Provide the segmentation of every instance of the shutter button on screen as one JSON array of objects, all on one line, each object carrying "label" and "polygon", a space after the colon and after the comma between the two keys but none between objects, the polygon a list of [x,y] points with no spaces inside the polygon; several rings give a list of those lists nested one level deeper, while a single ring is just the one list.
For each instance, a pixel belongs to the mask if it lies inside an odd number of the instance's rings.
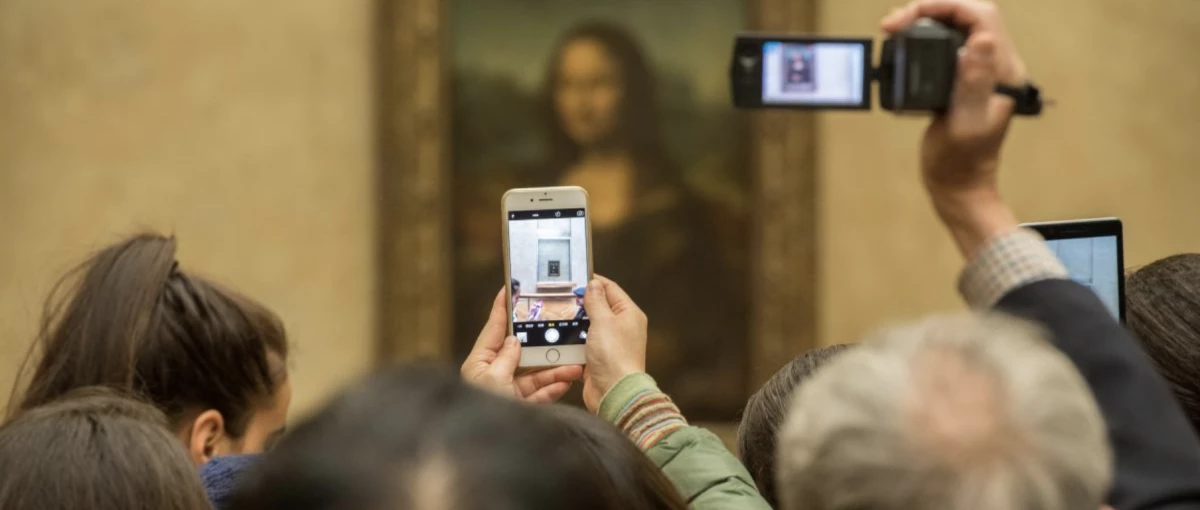
[{"label": "shutter button on screen", "polygon": [[546,353],[546,360],[551,363],[555,363],[559,360],[561,356],[560,352],[556,349],[549,349]]},{"label": "shutter button on screen", "polygon": [[556,343],[560,337],[560,333],[554,328],[548,328],[544,334],[544,338],[547,342],[552,343]]}]

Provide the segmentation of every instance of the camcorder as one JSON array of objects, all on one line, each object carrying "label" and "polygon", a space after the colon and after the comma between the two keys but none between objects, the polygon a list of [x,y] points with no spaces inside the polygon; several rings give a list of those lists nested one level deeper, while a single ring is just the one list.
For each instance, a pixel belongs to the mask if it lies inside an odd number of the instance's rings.
[{"label": "camcorder", "polygon": [[[929,18],[923,18],[883,41],[878,66],[871,65],[873,42],[870,38],[820,37],[775,37],[753,34],[739,35],[735,42],[730,72],[731,88],[735,106],[741,108],[769,108],[869,110],[873,104],[871,82],[878,81],[881,108],[900,114],[942,114],[949,108],[954,85],[959,52],[967,36],[961,31]],[[1031,82],[1018,86],[998,85],[995,92],[1013,97],[1016,102],[1015,113],[1019,115],[1040,115],[1042,108],[1041,92]]]}]

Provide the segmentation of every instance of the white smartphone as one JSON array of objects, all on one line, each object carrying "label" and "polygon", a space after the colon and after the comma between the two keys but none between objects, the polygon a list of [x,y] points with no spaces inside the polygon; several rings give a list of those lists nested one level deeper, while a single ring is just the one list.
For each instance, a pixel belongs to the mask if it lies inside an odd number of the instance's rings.
[{"label": "white smartphone", "polygon": [[585,364],[585,343],[590,322],[582,305],[584,290],[592,277],[591,234],[586,191],[579,187],[547,187],[509,190],[502,199],[504,256],[509,308],[509,331],[521,341],[521,367]]}]

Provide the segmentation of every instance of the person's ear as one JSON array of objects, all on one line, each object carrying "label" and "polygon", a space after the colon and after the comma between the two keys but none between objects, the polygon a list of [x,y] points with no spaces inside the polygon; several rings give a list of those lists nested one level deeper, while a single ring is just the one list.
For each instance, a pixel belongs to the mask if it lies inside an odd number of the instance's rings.
[{"label": "person's ear", "polygon": [[184,441],[191,459],[197,466],[205,464],[213,457],[221,454],[220,448],[226,433],[223,417],[219,411],[213,409],[209,409],[197,415],[188,427],[185,433]]}]

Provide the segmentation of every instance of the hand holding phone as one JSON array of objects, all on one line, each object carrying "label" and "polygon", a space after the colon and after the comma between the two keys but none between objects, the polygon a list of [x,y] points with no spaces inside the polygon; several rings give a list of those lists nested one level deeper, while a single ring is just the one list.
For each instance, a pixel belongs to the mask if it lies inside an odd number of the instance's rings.
[{"label": "hand holding phone", "polygon": [[586,349],[587,365],[585,370],[583,396],[585,404],[591,412],[597,412],[602,398],[621,378],[632,373],[645,372],[646,348],[648,333],[648,322],[645,314],[619,285],[603,277],[598,277],[588,285],[585,303],[591,314],[591,329]]},{"label": "hand holding phone", "polygon": [[502,289],[495,298],[489,317],[472,350],[461,367],[461,374],[467,382],[501,395],[532,403],[552,403],[563,397],[570,387],[571,383],[581,378],[583,373],[582,367],[577,365],[560,366],[516,374],[520,359],[520,345],[515,337],[507,336],[508,326],[508,316],[507,293]]}]

